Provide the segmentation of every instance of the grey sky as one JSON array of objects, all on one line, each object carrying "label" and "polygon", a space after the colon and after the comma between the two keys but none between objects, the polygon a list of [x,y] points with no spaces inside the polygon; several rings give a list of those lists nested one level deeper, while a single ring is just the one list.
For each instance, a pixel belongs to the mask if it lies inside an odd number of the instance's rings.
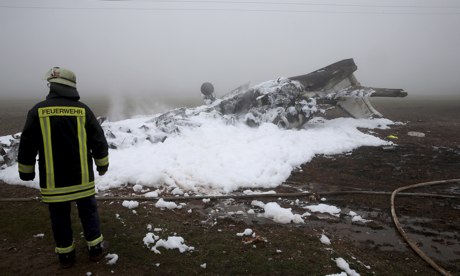
[{"label": "grey sky", "polygon": [[223,1],[210,1],[181,1],[174,3],[150,1],[48,1],[0,0],[0,92],[2,96],[41,97],[48,90],[42,77],[51,66],[61,66],[73,70],[77,75],[78,88],[82,96],[95,95],[151,95],[155,98],[199,97],[199,87],[206,80],[214,84],[218,96],[247,81],[253,84],[283,76],[287,77],[307,73],[341,59],[354,58],[358,68],[356,75],[363,85],[393,88],[403,88],[411,94],[458,94],[460,85],[459,69],[460,57],[458,50],[460,43],[460,4],[456,1],[435,0],[363,1],[283,1],[258,1]]}]

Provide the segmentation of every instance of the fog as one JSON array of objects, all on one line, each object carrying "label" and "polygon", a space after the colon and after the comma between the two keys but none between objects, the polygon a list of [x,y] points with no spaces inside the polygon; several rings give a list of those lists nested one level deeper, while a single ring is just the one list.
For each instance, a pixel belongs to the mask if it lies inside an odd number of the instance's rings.
[{"label": "fog", "polygon": [[54,65],[72,69],[77,75],[77,86],[83,99],[93,97],[109,98],[113,105],[123,106],[126,99],[135,104],[141,102],[140,108],[166,109],[181,102],[199,103],[201,99],[199,92],[201,84],[206,81],[213,83],[218,97],[249,80],[253,84],[283,76],[288,77],[308,73],[342,59],[353,58],[358,67],[357,78],[363,85],[405,89],[411,95],[436,94],[458,94],[460,85],[458,74],[460,35],[460,4],[456,1],[429,0],[369,1],[277,1],[24,1],[0,0],[0,98],[22,97],[27,98],[41,98],[49,91],[42,76]]}]

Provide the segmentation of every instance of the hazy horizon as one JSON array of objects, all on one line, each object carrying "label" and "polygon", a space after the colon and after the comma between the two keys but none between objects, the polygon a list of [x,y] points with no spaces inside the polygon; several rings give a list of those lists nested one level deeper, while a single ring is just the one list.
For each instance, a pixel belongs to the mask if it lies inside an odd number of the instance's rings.
[{"label": "hazy horizon", "polygon": [[47,93],[46,81],[41,79],[50,67],[59,66],[73,70],[77,76],[77,86],[82,96],[115,98],[119,95],[129,95],[133,98],[156,97],[160,102],[182,98],[188,101],[198,97],[201,84],[207,81],[213,83],[217,96],[221,96],[236,87],[249,81],[254,85],[266,80],[305,74],[345,58],[354,58],[359,70],[354,74],[363,85],[376,87],[403,88],[411,95],[436,93],[453,95],[459,93],[460,81],[458,77],[460,33],[460,5],[455,0],[383,0],[370,2],[361,0],[317,2],[311,1],[284,2],[280,1],[166,1],[152,0],[112,1],[0,0],[0,51],[2,58],[0,65],[0,97],[38,98]]}]

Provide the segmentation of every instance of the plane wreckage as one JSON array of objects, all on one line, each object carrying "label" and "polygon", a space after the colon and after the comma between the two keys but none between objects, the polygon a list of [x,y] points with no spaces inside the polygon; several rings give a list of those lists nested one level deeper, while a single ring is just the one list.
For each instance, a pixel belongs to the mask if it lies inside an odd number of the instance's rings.
[{"label": "plane wreckage", "polygon": [[154,119],[158,127],[164,128],[165,132],[175,131],[174,127],[182,124],[184,119],[202,112],[214,112],[232,121],[243,121],[251,126],[256,126],[262,123],[269,122],[284,128],[299,128],[314,116],[320,116],[337,107],[356,118],[362,118],[383,117],[369,102],[369,97],[404,97],[408,94],[402,89],[377,88],[362,86],[357,80],[353,73],[358,69],[353,59],[345,59],[305,75],[301,75],[287,78],[280,78],[262,83],[250,88],[248,83],[240,86],[219,99],[215,98],[213,85],[208,82],[202,83],[201,90],[206,106],[194,110],[183,108],[170,111]]},{"label": "plane wreckage", "polygon": [[[362,86],[353,74],[357,69],[353,59],[344,59],[308,74],[285,78],[280,78],[249,87],[249,83],[240,86],[219,99],[215,97],[213,85],[208,82],[203,83],[201,90],[206,105],[193,108],[177,108],[147,119],[139,129],[144,133],[140,136],[129,135],[135,130],[119,128],[109,123],[103,123],[106,118],[99,118],[110,146],[113,149],[122,148],[136,144],[140,137],[153,143],[163,142],[170,134],[180,132],[181,127],[197,127],[196,123],[189,119],[204,112],[212,116],[221,118],[229,123],[242,122],[255,127],[263,123],[273,123],[282,128],[300,128],[310,119],[317,116],[326,116],[331,109],[338,108],[356,118],[383,117],[370,103],[369,97],[404,97],[408,94],[402,89],[377,88]],[[19,144],[20,134],[10,135],[8,139],[3,138],[0,147],[0,167],[4,168],[16,163],[17,150]],[[4,143],[7,139],[10,143]]]}]

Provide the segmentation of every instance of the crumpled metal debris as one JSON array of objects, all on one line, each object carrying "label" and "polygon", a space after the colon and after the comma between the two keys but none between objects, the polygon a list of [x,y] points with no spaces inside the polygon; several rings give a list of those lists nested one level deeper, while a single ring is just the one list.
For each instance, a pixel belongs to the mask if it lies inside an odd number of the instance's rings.
[{"label": "crumpled metal debris", "polygon": [[243,244],[248,244],[263,243],[261,242],[267,243],[268,241],[268,239],[264,237],[258,236],[260,235],[254,235],[256,236],[251,236],[247,237],[247,236],[242,239]]}]

